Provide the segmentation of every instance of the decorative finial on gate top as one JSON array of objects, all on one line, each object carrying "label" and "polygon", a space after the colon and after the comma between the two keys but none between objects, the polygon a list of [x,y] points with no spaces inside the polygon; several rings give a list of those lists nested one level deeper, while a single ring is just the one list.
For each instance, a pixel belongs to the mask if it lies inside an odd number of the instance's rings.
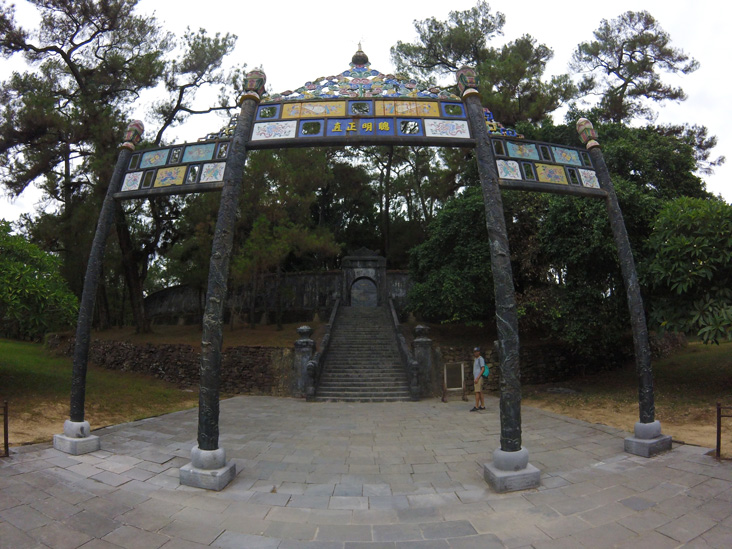
[{"label": "decorative finial on gate top", "polygon": [[457,73],[457,84],[461,97],[464,98],[470,95],[479,94],[477,89],[478,85],[476,70],[470,67],[464,66]]},{"label": "decorative finial on gate top", "polygon": [[589,149],[600,146],[596,138],[598,137],[596,131],[593,126],[592,122],[585,118],[581,118],[576,122],[576,127],[579,137],[583,144],[585,144],[587,149]]},{"label": "decorative finial on gate top", "polygon": [[128,125],[126,129],[121,147],[124,147],[134,151],[136,146],[142,140],[142,136],[144,132],[144,125],[142,121],[138,120],[133,120]]},{"label": "decorative finial on gate top", "polygon": [[361,44],[359,41],[358,50],[353,56],[351,61],[353,65],[359,66],[368,65],[369,61],[368,57],[362,50]]},{"label": "decorative finial on gate top", "polygon": [[259,102],[265,90],[266,76],[263,70],[259,69],[255,69],[247,73],[243,83],[244,91],[238,102],[239,106],[246,99],[252,99]]}]

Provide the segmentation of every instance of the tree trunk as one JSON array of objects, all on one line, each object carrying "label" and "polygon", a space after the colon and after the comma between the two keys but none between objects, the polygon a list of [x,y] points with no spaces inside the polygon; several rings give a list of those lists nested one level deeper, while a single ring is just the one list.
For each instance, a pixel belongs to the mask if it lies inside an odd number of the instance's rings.
[{"label": "tree trunk", "polygon": [[253,275],[251,294],[250,309],[249,316],[250,328],[255,330],[256,324],[255,320],[256,308],[256,302],[258,287],[258,274],[256,268]]},{"label": "tree trunk", "polygon": [[279,331],[283,330],[282,318],[283,314],[282,307],[282,291],[281,287],[282,279],[282,269],[279,263],[276,268],[276,327]]},{"label": "tree trunk", "polygon": [[382,225],[383,253],[384,257],[388,258],[390,243],[390,185],[391,171],[394,153],[394,147],[390,147],[388,159],[383,180],[383,201],[384,205],[382,209]]},{"label": "tree trunk", "polygon": [[[100,282],[97,292],[95,309],[97,317],[97,329],[101,331],[109,329],[111,324],[110,319],[110,314],[106,288],[104,282]],[[103,272],[103,265],[102,270]]]},{"label": "tree trunk", "polygon": [[115,212],[116,230],[121,251],[124,276],[129,292],[130,302],[134,321],[137,333],[148,333],[151,331],[150,322],[146,315],[144,306],[143,283],[144,281],[140,275],[137,267],[132,239],[122,206],[117,202],[115,205]]},{"label": "tree trunk", "polygon": [[120,307],[118,319],[118,327],[121,328],[124,326],[125,312],[125,304],[127,297],[127,286],[124,284],[122,284],[122,294],[120,302]]},{"label": "tree trunk", "polygon": [[202,286],[198,286],[198,308],[199,328],[203,331],[203,325],[204,303],[205,297],[204,290]]}]

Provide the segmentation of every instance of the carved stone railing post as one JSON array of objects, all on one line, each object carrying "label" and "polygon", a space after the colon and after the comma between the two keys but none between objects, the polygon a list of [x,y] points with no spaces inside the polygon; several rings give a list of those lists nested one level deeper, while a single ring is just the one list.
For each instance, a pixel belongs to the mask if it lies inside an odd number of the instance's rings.
[{"label": "carved stone railing post", "polygon": [[409,359],[408,369],[409,385],[410,399],[413,401],[419,401],[421,397],[420,375],[419,371],[421,367],[416,359]]},{"label": "carved stone railing post", "polygon": [[414,328],[415,337],[413,341],[414,357],[418,364],[418,373],[421,396],[427,396],[431,391],[430,385],[432,381],[432,340],[428,337],[429,329],[427,326],[419,325]]},{"label": "carved stone railing post", "polygon": [[314,392],[314,370],[312,374],[308,371],[308,366],[314,353],[315,347],[315,342],[311,338],[313,331],[309,326],[303,325],[296,330],[301,337],[295,342],[294,363],[294,368],[296,379],[294,390],[294,396],[302,397],[306,397],[310,392]]},{"label": "carved stone railing post", "polygon": [[611,228],[618,251],[618,257],[626,290],[626,296],[630,314],[630,322],[633,336],[636,367],[638,377],[639,419],[634,428],[634,436],[625,439],[625,452],[648,457],[671,449],[672,441],[670,436],[662,435],[660,422],[655,419],[655,412],[650,343],[638,277],[630,244],[622,213],[606,163],[597,139],[597,134],[590,120],[583,118],[577,121],[577,128],[581,141],[585,144],[596,170],[600,185],[607,193],[606,204]]},{"label": "carved stone railing post", "polygon": [[401,359],[405,369],[409,386],[410,399],[414,401],[418,401],[422,393],[420,385],[420,365],[410,350],[403,332],[403,328],[399,321],[398,315],[392,299],[388,299],[390,317]]}]

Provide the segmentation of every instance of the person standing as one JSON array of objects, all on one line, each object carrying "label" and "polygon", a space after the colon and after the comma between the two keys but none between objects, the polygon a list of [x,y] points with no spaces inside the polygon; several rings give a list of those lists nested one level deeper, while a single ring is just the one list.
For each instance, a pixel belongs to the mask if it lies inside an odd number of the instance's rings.
[{"label": "person standing", "polygon": [[485,410],[482,386],[483,384],[483,373],[485,369],[485,361],[480,354],[480,347],[475,347],[473,351],[474,360],[473,367],[473,372],[475,391],[475,406],[469,411],[473,412],[481,410]]}]

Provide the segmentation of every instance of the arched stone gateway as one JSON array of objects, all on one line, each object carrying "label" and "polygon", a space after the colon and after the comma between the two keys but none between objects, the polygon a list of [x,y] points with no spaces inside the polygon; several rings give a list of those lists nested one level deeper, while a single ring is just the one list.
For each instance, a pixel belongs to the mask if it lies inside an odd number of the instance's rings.
[{"label": "arched stone gateway", "polygon": [[[239,113],[226,128],[199,141],[136,152],[133,145],[140,140],[133,127],[125,140],[104,203],[88,264],[78,322],[72,384],[71,418],[54,440],[55,447],[72,454],[98,450],[84,418],[84,392],[93,299],[97,286],[103,246],[113,220],[111,201],[167,194],[222,190],[219,213],[213,241],[202,339],[198,445],[191,451],[192,462],[180,469],[180,483],[220,491],[235,475],[235,467],[219,446],[219,389],[223,309],[238,201],[248,149],[318,146],[403,145],[445,146],[474,148],[484,199],[493,274],[500,363],[500,448],[495,450],[493,462],[484,465],[485,480],[497,491],[521,490],[539,485],[539,471],[529,464],[529,456],[521,441],[521,400],[518,319],[500,187],[573,195],[605,200],[623,274],[631,317],[639,382],[640,421],[635,424],[635,436],[625,440],[626,451],[646,456],[671,448],[671,438],[661,435],[660,423],[655,420],[649,343],[635,266],[617,199],[592,125],[586,120],[578,122],[578,132],[587,150],[530,141],[499,125],[480,102],[475,70],[465,67],[456,74],[460,97],[440,88],[429,88],[371,69],[367,56],[359,48],[346,71],[306,83],[301,89],[265,96],[263,71],[251,71],[245,80]],[[350,256],[342,293],[352,301],[369,282],[374,284],[377,305],[386,301],[385,267],[375,255]]]},{"label": "arched stone gateway", "polygon": [[343,286],[342,297],[345,306],[382,306],[386,304],[388,299],[388,290],[386,276],[386,259],[373,250],[362,248],[343,258],[341,265],[343,276]]}]

